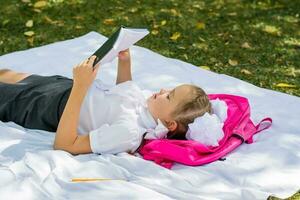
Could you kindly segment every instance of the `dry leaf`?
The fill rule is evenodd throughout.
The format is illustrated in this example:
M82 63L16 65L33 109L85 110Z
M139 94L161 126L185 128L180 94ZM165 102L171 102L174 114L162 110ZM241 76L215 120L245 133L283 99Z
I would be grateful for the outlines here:
M205 29L205 23L201 22L199 22L196 24L196 28L202 30L200 29Z
M33 26L33 20L28 20L25 25L25 26L30 28L31 27Z
M41 13L41 10L39 9L34 9L32 10L38 13Z
M234 66L238 65L238 61L229 59L228 63L232 66Z
M170 9L170 13L171 12L173 16L180 16L182 15L178 12L177 11L176 9Z
M153 35L157 35L159 33L158 30L152 30L151 33Z
M30 3L32 1L28 0L20 0L24 3Z
M36 8L42 8L46 6L47 5L47 1L37 1L34 5L33 7Z
M251 49L251 47L248 42L244 42L241 46L243 48L247 49Z
M155 24L153 26L154 29L159 28L159 25Z
M288 88L296 88L297 86L285 83L279 83L275 86L279 87Z
M81 29L84 28L80 25L77 25L76 24L75 29Z
M173 33L173 34L170 38L171 40L176 41L181 35L181 33L177 32Z
M113 19L109 18L111 19L106 19L102 22L107 25L111 25L114 24L114 19Z
M166 20L162 20L161 22L161 26L163 26L168 22Z
M242 68L241 73L248 75L252 75L252 74L249 70L245 69L243 69Z
M201 68L206 70L210 70L210 67L206 66L200 66Z
M274 26L266 25L263 29L263 31L268 33L274 35L280 36L281 35L281 31L276 27Z
M28 37L27 40L30 46L33 46L34 38L35 37Z
M30 37L34 35L35 33L32 31L27 31L23 33L25 34L23 35Z

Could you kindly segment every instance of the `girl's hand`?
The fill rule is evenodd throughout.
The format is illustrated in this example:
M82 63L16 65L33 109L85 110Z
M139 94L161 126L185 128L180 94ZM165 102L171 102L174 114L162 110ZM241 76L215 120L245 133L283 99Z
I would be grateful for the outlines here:
M94 80L96 76L100 65L99 62L95 67L93 71L93 65L94 61L96 58L96 56L93 56L83 61L79 64L74 67L73 70L73 79L74 85L83 89L88 89Z
M121 61L129 61L130 59L130 53L129 49L127 49L123 51L120 51L118 55L118 59Z

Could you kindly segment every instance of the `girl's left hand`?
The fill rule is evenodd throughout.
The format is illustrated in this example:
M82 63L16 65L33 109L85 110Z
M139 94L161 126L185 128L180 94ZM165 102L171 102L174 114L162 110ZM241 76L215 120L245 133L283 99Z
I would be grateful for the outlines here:
M96 58L96 56L92 56L74 67L73 70L73 78L74 86L77 86L84 89L88 89L94 80L96 76L100 65L99 63L95 65L94 69L93 70L93 65L94 61Z

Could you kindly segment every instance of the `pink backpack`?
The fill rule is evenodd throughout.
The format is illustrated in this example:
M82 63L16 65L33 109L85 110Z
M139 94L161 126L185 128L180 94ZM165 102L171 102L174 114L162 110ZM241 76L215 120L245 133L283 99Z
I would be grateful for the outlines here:
M157 139L145 140L138 150L145 160L151 160L160 165L171 170L174 162L182 163L186 165L195 166L206 164L214 161L220 159L222 160L225 155L232 151L244 142L249 144L253 142L253 135L261 131L270 127L272 123L272 118L266 118L262 120L255 126L250 117L250 106L246 98L239 96L224 94L210 94L208 98L212 100L217 98L226 102L227 106L227 118L224 123L223 129L224 133L224 137L219 142L219 146L216 147L206 146L196 141L190 140L181 140Z

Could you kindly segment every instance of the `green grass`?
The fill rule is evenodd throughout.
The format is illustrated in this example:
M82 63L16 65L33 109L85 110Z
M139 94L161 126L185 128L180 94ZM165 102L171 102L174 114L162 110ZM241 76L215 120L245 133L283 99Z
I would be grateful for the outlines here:
M67 1L59 0L49 0L46 6L34 9L34 5L37 1L28 2L13 0L1 0L0 14L0 55L15 51L43 45L80 36L90 31L95 31L108 36L121 25L132 27L146 27L154 33L137 43L139 45L148 48L166 56L180 59L198 66L205 66L214 72L227 74L249 82L258 86L300 96L300 0L262 1L222 0L193 1L189 0L181 1L177 0L169 1L160 0L152 1L115 1L71 0ZM169 38L176 32L180 33L180 37L176 41ZM27 31L34 31L34 36L30 38L23 34ZM29 20L33 20L33 27L29 28L24 25ZM248 43L250 47L242 48L243 43ZM283 86L277 85L281 83L288 84Z
M214 72L227 74L254 84L258 86L300 96L300 0L259 1L233 0L208 0L204 1L180 0L167 1L163 0L148 1L84 0L49 0L42 8L35 8L34 4L38 1L20 0L1 0L0 13L0 55L43 45L80 36L91 31L95 31L108 36L121 25L132 27L147 27L152 33L137 44L166 56L183 60L198 66L204 66ZM27 31L34 31L34 35L30 37L23 35ZM33 27L24 26L28 20L33 20ZM174 33L181 34L176 40L170 39ZM299 198L299 192L289 199ZM280 87L279 83L285 83L287 87Z

